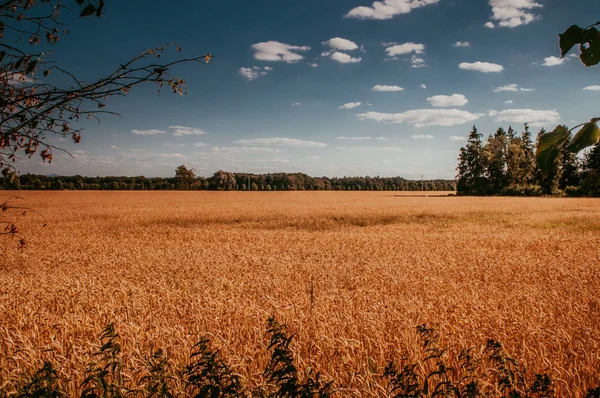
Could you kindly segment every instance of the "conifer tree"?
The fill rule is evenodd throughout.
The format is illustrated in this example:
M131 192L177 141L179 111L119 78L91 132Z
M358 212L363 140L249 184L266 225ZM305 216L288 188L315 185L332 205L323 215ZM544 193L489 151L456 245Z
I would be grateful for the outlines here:
M481 138L481 134L478 134L476 127L474 126L469 136L467 146L460 149L459 164L457 168L458 174L457 191L459 195L486 195L488 182L484 175L483 152Z

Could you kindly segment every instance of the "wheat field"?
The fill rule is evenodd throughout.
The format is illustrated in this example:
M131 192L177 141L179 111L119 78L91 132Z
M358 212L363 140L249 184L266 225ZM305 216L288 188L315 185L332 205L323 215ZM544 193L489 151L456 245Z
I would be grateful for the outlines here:
M314 369L343 386L337 396L375 397L385 395L385 383L381 376L387 362L417 355L416 326L424 323L435 328L449 347L473 347L480 353L490 337L502 342L510 354L530 370L551 374L557 396L582 397L587 388L600 385L600 199L413 197L385 192L71 192L24 192L25 204L45 217L30 213L16 219L27 240L26 248L18 251L14 239L0 239L0 376L6 381L48 358L69 381L67 388L75 394L98 343L98 335L109 322L114 322L122 340L124 363L133 369L156 348L163 348L173 363L186 363L192 345L206 335L248 385L260 384L265 361L265 320L273 314L295 334L292 349L300 366ZM13 193L0 192L0 203ZM132 371L127 377L134 380L142 376Z

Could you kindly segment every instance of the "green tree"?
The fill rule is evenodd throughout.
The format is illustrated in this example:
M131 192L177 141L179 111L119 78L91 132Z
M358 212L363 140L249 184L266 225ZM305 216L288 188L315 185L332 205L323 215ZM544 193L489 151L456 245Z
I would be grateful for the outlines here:
M581 191L584 195L600 197L600 141L592 147L591 151L584 156L581 181Z
M483 149L483 159L485 167L485 172L489 182L489 194L500 194L507 185L507 157L509 137L503 128L499 128L494 135L490 135L487 143Z
M180 190L189 190L191 186L197 178L194 169L188 169L185 165L181 165L176 169L175 174L176 184L176 188Z
M458 174L457 191L459 195L484 195L487 191L488 181L484 174L485 170L483 160L483 151L481 139L481 134L478 134L476 127L474 126L469 136L467 146L460 149L459 160L459 164L457 168ZM360 185L357 190L361 190Z

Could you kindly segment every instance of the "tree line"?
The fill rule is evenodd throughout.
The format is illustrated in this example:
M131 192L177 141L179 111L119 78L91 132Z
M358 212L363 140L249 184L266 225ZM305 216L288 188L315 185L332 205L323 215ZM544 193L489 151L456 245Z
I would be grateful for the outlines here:
M225 191L287 191L310 190L379 191L454 191L457 183L453 180L410 180L400 177L345 177L341 178L317 177L312 177L302 173L284 173L262 174L236 173L219 170L212 176L208 178L196 175L194 170L181 165L177 169L174 177L160 177L148 178L143 176L131 177L102 177L68 176L24 174L20 176L14 175L9 175L0 179L0 189L43 190L183 190L198 191L202 190Z
M506 130L500 128L484 141L474 125L470 133L467 145L461 149L458 160L457 191L458 195L475 195L479 196L494 195L523 196L557 195L578 196L600 196L600 142L596 143L589 152L580 157L563 147L543 172L536 161L536 148L540 149L539 142L546 132L543 128L538 134L534 144L529 128L526 123L523 131L520 135L510 127Z

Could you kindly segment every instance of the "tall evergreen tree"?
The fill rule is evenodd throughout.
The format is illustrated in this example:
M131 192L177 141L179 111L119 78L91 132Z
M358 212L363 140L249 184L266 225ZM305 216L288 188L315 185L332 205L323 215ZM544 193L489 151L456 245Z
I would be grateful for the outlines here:
M506 172L507 186L512 187L511 191L518 189L522 190L527 188L532 182L536 165L535 160L535 155L533 149L533 144L531 140L531 136L527 123L520 137L514 134L509 127L508 139L509 138L506 158L507 166Z
M583 162L581 184L580 184L582 193L589 196L600 196L600 142L597 142L592 148L590 152L585 155Z
M507 165L506 161L508 149L508 136L506 132L503 128L499 128L494 135L490 135L483 151L483 158L486 171L486 175L489 181L489 189L491 194L500 194L504 188L508 185L506 165Z
M563 151L560 157L560 161L561 175L559 179L559 189L564 190L568 187L575 187L579 186L580 182L580 165L577 156L573 153L567 151Z
M488 181L484 174L485 170L483 162L483 149L480 135L474 125L470 133L466 147L461 148L459 156L459 164L457 168L458 174L457 191L459 195L484 195L487 193Z

